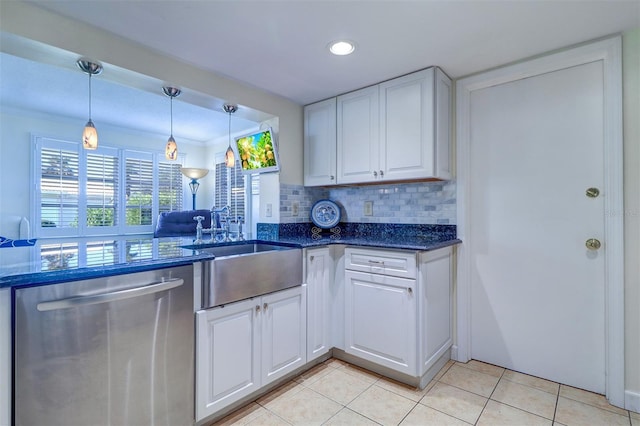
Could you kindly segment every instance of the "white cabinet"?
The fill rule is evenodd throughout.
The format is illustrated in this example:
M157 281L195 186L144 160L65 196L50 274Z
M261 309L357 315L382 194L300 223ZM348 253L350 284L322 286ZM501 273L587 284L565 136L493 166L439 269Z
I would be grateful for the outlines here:
M323 185L430 179L451 179L451 164L450 139L451 81L437 66L424 70L345 94L338 97L305 107L305 185ZM335 100L335 123L330 121L332 105ZM337 134L334 141L330 132L335 128ZM332 169L332 157L338 165ZM337 171L336 179L329 179ZM335 145L335 153L330 152Z
M336 183L336 97L317 103L305 106L304 111L304 186L312 186L332 185Z
M421 377L450 349L452 342L451 310L452 304L451 247L429 252L366 249L348 246L345 250L345 351L350 354L413 377Z
M196 350L196 418L200 420L214 413L220 409L248 395L260 387L260 323L260 314L256 311L259 301L248 300L224 306L197 312L196 317L197 327Z
M388 180L402 180L434 177L442 179L450 179L450 118L451 81L439 68L430 68L425 70L388 81L380 84L380 160L378 178Z
M329 352L332 347L330 337L331 326L330 315L330 303L331 297L330 293L333 270L333 260L331 256L329 247L307 249L306 256L307 313L307 360L311 361Z
M196 312L196 420L200 421L257 390L261 387L306 364L306 287L300 286L256 298Z
M412 376L416 376L417 337L416 260L416 252L378 250L349 247L345 250L345 330L346 352L359 357Z
M452 282L453 267L452 260L452 248L448 247L438 250L420 253L420 269L419 282L421 289L418 302L419 320L420 353L419 358L421 375L434 365L444 352L450 348L452 344L453 329L452 318L453 289Z
M306 363L306 287L297 287L290 289L270 294L262 297L262 349L262 379L261 384L265 385L285 375Z
M374 180L374 172L377 177L379 166L379 92L378 86L372 86L343 95L337 97L337 166L338 174L337 183L341 184L365 182Z
M353 355L413 376L416 376L416 315L415 280L351 271L346 271L345 280L346 285L345 300L346 305L345 320L346 352Z

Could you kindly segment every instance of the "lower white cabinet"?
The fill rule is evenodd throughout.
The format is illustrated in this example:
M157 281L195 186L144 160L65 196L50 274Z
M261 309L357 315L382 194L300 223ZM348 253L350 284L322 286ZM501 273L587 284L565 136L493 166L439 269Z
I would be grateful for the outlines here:
M346 271L345 278L346 289L345 296L345 323L346 352L389 368L414 376L416 372L416 305L415 288L416 280L354 271Z
M261 387L285 375L306 363L306 286L301 286L263 296L211 309L198 311L196 315L196 420L200 421L257 390Z
M422 289L419 293L418 308L419 314L418 323L420 351L419 356L419 373L423 374L438 361L445 351L451 347L453 340L453 296L452 275L453 267L451 246L438 250L420 253L420 261L419 282Z
M348 246L345 250L345 351L349 354L413 377L421 377L450 349L452 342L452 247L426 252L365 249Z
M307 307L307 360L311 361L329 352L332 346L330 332L331 325L330 318L330 293L333 270L333 260L331 256L329 247L321 247L307 250L305 259L306 263Z

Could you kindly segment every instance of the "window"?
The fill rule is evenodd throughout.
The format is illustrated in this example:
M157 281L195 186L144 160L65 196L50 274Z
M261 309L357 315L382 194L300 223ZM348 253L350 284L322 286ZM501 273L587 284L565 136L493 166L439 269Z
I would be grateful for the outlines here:
M183 209L183 176L181 172L181 165L174 162L167 162L159 161L158 176L159 180L158 184L159 188L159 212L179 211Z
M215 168L215 196L214 194L215 207L218 209L228 205L230 206L230 216L235 219L238 216L245 217L245 180L238 163L236 160L236 167L232 168L227 168L224 162L217 162Z
M216 208L221 208L227 205L230 207L230 215L233 220L238 216L242 217L245 225L243 231L245 238L251 236L252 223L258 218L258 200L259 174L249 175L244 175L237 161L235 168L227 168L224 162L224 153L220 153L216 158L215 173L215 183L214 202Z
M40 223L42 227L56 227L64 229L71 228L75 230L78 226L79 180L79 156L77 152L77 146L63 142L51 141L48 147L44 148L40 151L39 183L40 201L40 211L39 220L32 223Z
M39 224L35 229L39 237L99 235L104 234L152 233L159 212L183 210L184 191L180 169L184 156L177 162L165 162L161 153L152 153L101 146L95 151L85 151L79 143L36 137L34 162L35 178L32 223Z

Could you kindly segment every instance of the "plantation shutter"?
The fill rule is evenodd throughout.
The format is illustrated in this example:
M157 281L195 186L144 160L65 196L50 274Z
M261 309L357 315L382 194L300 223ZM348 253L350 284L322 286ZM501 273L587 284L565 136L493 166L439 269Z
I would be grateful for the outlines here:
M216 163L215 172L215 190L214 199L216 208L221 208L227 205L230 205L230 215L233 220L238 216L245 217L245 190L244 181L245 177L242 172L238 161L233 169L226 167L224 162Z
M70 149L64 148L64 142L41 148L40 155L40 216L41 226L45 228L78 228L79 195L79 158L77 145L68 144Z
M181 164L174 162L170 163L166 162L160 162L158 168L159 168L158 179L159 201L159 213L166 212L183 210L183 192L182 183Z
M228 184L227 186L228 179L228 175L227 168L224 162L220 162L215 165L215 189L214 198L215 208L221 208L228 204Z
M232 215L234 219L240 216L245 217L245 192L244 179L245 175L241 171L240 163L236 161L236 166L230 170L231 180L231 198L230 203Z
M153 220L152 213L153 177L153 162L149 155L149 159L128 157L125 160L125 188L126 226L151 225Z
M87 214L86 219L87 228L98 227L115 226L119 223L118 212L118 202L119 160L117 150L112 149L103 154L87 153L87 162L86 199Z

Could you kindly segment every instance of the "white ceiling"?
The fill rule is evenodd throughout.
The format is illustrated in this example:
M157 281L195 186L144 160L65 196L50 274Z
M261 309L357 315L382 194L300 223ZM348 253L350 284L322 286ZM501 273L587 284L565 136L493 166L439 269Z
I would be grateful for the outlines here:
M617 33L640 26L640 1L528 0L495 1L419 0L412 1L234 0L137 0L117 1L95 0L25 0L32 4L103 29L194 66L221 74L287 98L299 104L307 104L433 65L439 65L450 77L455 78L574 44ZM66 78L57 91L52 77L36 84L17 63L2 57L2 105L13 105L22 96L22 103L60 108L53 100L64 96L68 114L86 118L86 77L72 64L64 70ZM103 118L116 125L120 122L127 127L145 125L160 132L167 126L168 100L158 89L158 94L118 87L99 76L94 79L94 123ZM207 140L227 134L226 117L200 105L180 105L179 98L174 102L174 135L196 140ZM341 37L356 41L357 49L351 56L335 57L328 52L327 43ZM33 63L32 74L42 73ZM190 122L180 130L178 123ZM253 123L237 123L237 128Z

